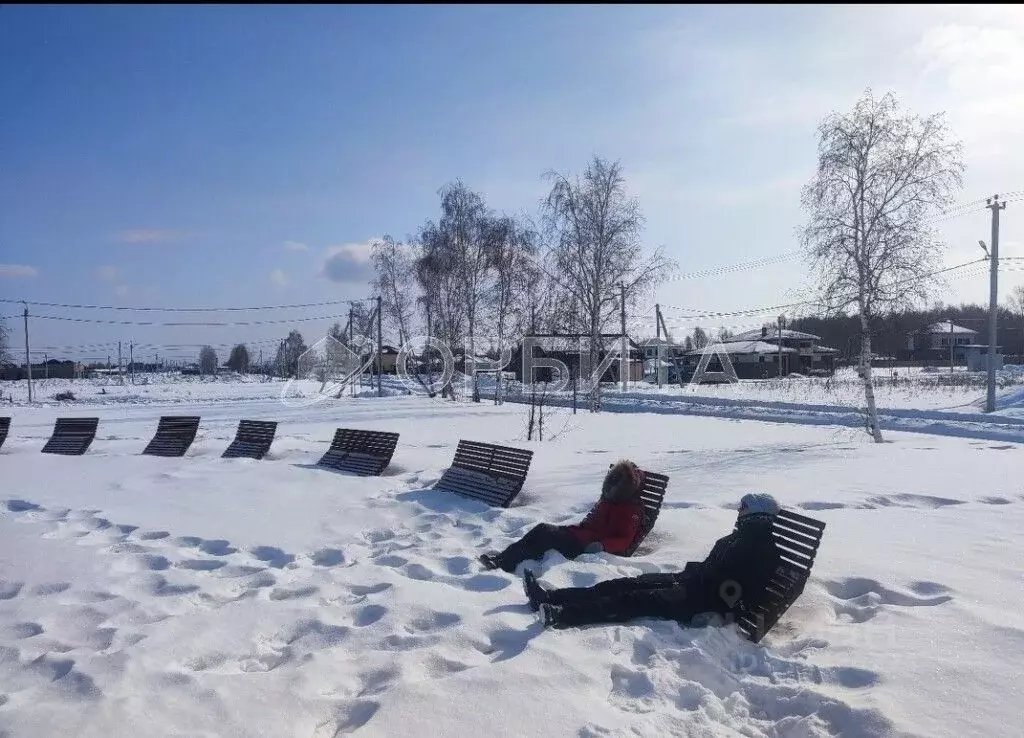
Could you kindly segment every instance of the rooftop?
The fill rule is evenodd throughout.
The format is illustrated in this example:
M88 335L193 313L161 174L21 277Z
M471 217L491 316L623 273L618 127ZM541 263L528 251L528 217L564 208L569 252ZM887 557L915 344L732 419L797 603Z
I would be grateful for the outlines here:
M941 333L967 334L976 335L977 331L953 324L949 321L944 321L931 324L922 332L927 333Z
M773 328L769 326L766 335L762 336L762 329L756 329L744 332L727 339L730 342L758 341L764 338L778 338L780 334L779 328ZM781 329L781 336L783 339L798 340L806 340L813 341L820 340L820 336L790 329Z
M716 345L709 344L709 353L715 353L715 350L729 354L776 354L780 352L780 347L776 344L772 344L762 341L736 341L734 337L727 342ZM781 353L796 353L798 350L788 347L781 347ZM705 349L695 349L687 352L687 355L701 355Z

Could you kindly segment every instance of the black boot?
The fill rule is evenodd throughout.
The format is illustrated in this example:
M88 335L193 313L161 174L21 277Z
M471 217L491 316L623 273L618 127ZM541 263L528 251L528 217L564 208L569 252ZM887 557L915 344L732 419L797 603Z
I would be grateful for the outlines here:
M479 556L479 560L486 570L492 570L500 568L496 555L492 554L486 554L486 553Z
M561 606L554 605L547 603L539 605L539 610L542 622L545 627L551 627L558 628L565 627L560 623L560 618L562 610Z
M536 577L531 570L525 570L523 578L524 591L528 599L531 610L537 612L542 604L548 603L548 593L537 581Z

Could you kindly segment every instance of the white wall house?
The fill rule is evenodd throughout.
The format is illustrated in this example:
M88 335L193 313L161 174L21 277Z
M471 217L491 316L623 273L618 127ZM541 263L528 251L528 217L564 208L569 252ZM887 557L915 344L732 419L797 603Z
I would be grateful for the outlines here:
M908 350L949 350L950 346L959 347L973 344L979 332L954 324L949 321L932 323L926 329L908 335Z

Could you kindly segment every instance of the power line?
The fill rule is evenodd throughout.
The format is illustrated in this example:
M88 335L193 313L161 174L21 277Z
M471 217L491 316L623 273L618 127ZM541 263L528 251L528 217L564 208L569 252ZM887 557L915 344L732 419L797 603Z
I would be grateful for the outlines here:
M25 304L40 307L47 307L71 309L86 309L149 312L237 312L250 311L296 309L341 305L350 305L360 302L368 302L377 298L362 298L351 300L340 300L313 303L238 307L202 308L136 307L84 304L70 304L50 302L28 301L5 298L0 298L0 303Z
M106 320L63 316L43 315L34 314L29 317L37 319L97 324L172 327L224 327L283 324L327 320L337 320L348 316L336 315L256 321L193 322L126 321Z
M697 311L676 306L662 304L661 307L676 310L694 312L692 315L673 316L669 319L675 321L705 319L721 317L736 317L756 315L771 312L781 311L791 308L807 305L820 304L819 300L809 299L790 303L737 311ZM945 267L911 279L896 283L893 287L900 287L948 272L988 262L986 258L982 257L971 261L949 267Z

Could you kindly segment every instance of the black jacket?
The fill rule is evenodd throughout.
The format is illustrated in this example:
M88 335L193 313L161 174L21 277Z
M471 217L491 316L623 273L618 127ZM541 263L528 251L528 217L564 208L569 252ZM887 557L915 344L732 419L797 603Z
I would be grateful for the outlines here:
M688 563L682 575L684 585L705 602L708 610L723 613L734 611L742 604L751 605L762 597L765 588L779 564L779 553L772 535L772 517L762 515L752 515L740 519L733 533L718 540L705 560L699 563Z

